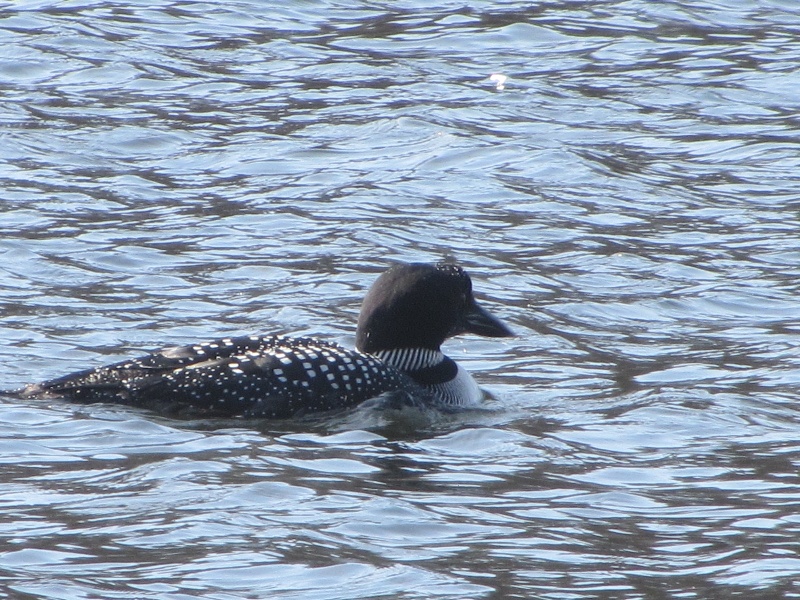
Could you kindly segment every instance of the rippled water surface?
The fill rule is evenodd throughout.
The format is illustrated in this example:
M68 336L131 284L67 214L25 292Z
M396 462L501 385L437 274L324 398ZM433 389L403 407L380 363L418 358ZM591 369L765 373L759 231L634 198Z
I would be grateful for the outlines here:
M0 596L14 598L279 598L800 599L800 6L792 2L639 1L375 3L344 2L20 1L0 7L0 388L6 389L168 345L252 332L310 334L351 345L360 299L377 274L394 261L457 259L472 273L478 295L517 331L515 339L452 339L446 348L494 394L485 411L441 416L354 413L294 423L172 421L134 408L0 400Z

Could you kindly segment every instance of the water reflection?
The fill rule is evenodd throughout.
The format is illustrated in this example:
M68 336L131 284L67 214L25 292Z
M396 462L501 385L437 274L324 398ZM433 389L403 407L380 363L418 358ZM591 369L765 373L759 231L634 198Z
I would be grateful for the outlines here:
M500 346L465 337L447 348L497 396L483 412L441 417L360 413L305 423L174 422L116 407L0 403L3 594L46 598L187 595L242 597L621 598L798 597L797 294L797 29L800 11L786 3L588 2L474 5L199 4L166 1L127 7L100 1L59 6L26 1L0 10L7 50L1 60L0 330L3 389L136 354L146 349L237 333L305 333L350 344L361 295L391 261L459 258L520 335Z

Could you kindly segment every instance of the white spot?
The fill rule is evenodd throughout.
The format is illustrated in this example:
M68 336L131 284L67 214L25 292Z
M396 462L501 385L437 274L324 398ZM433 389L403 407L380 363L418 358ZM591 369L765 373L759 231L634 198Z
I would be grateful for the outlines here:
M493 73L495 74L490 75L489 80L495 83L496 88L499 92L505 89L505 83L509 78L505 75L497 73Z

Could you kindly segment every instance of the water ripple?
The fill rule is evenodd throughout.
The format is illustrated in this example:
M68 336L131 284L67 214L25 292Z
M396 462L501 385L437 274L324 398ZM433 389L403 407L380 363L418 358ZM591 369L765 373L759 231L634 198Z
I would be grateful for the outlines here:
M426 3L410 0L388 6L330 2L307 4L155 2L125 6L101 0L59 4L28 0L0 9L6 50L0 60L0 257L0 356L6 389L165 345L253 331L310 334L351 344L360 298L377 273L392 261L457 258L473 272L476 290L519 334L505 341L456 338L446 348L494 394L485 411L435 418L365 413L299 423L176 422L120 407L1 401L0 426L4 523L0 524L0 595L43 597L261 597L536 598L798 597L798 320L797 113L800 10L789 2L713 2Z

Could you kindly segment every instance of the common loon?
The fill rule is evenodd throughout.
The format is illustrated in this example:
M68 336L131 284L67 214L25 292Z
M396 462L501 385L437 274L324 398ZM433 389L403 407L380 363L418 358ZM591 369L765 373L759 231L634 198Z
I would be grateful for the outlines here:
M375 282L364 299L358 321L355 350L307 337L261 336L237 337L180 347L169 347L142 357L68 375L24 388L15 393L26 398L61 398L84 403L107 402L138 406L173 414L267 418L286 418L298 415L354 406L386 392L403 391L433 406L470 406L479 402L483 393L469 374L439 349L446 338L466 332L492 337L511 336L511 331L499 320L478 305L473 297L471 279L461 267L451 264L430 265L417 263L396 265L382 274Z

